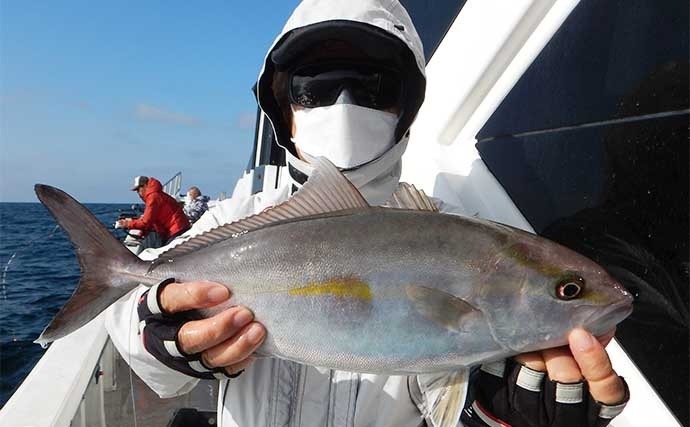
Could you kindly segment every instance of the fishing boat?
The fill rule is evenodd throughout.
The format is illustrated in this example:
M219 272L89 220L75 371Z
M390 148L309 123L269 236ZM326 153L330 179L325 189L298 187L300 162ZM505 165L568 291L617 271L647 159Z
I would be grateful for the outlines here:
M403 1L424 41L428 81L426 100L411 131L410 145L403 159L403 180L475 215L545 235L602 263L636 295L636 312L619 326L617 338L607 348L614 366L630 385L631 399L625 411L610 424L615 427L688 425L688 121L688 10L686 1L621 0L602 2L592 0L426 1ZM78 331L53 343L0 413L1 426L153 426L214 425L218 391L216 381L202 381L191 393L172 399L160 399L137 378L110 343L100 316ZM282 149L276 145L269 121L257 110L254 148L247 168L233 190L233 196L245 196L282 185L289 177Z

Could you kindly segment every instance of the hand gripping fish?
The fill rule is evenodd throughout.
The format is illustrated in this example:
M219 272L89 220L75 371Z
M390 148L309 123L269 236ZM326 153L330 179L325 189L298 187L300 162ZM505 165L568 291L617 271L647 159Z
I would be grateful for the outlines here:
M227 303L200 313L205 318L233 305L245 305L267 329L267 336L260 350L262 354L329 368L377 374L414 374L438 372L502 358L519 353L563 345L571 328L582 327L598 335L611 329L632 312L631 295L596 263L558 244L508 226L476 218L438 213L433 202L411 186L401 186L393 197L393 208L371 207L352 184L325 158L314 162L315 170L305 185L290 200L254 216L207 231L161 254L154 262L141 261L112 236L88 210L60 189L36 184L35 192L70 238L76 250L82 275L74 294L38 338L39 343L49 343L81 327L139 284L151 286L171 276L180 282L206 280L225 284L233 295Z

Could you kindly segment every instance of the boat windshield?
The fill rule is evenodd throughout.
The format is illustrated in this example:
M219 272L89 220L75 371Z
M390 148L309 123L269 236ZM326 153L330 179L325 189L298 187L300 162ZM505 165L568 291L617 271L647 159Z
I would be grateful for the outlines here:
M688 425L688 285L689 275L688 126L689 118L688 4L679 1L661 2L652 7L643 1L624 2L580 2L477 135L481 157L537 233L562 243L600 263L636 297L634 313L619 326L616 335L624 348L682 423Z

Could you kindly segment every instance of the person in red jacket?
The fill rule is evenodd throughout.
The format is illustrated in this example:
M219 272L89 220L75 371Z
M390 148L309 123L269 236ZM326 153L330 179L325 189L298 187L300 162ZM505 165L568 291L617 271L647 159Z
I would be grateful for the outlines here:
M117 221L117 226L122 228L137 229L147 233L154 230L160 237L162 242L165 244L185 232L190 228L190 223L181 206L174 198L164 192L161 184L157 179L143 176L137 176L134 181L134 186L130 189L137 192L145 204L145 210L143 216L137 219L123 219Z

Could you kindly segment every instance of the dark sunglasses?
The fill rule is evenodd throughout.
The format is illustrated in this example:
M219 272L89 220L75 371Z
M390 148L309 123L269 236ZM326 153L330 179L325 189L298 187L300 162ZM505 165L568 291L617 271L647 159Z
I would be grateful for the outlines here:
M292 103L308 108L312 108L333 105L343 89L347 88L357 105L375 109L385 109L400 105L403 94L403 86L401 76L396 70L375 64L331 62L327 63L299 66L290 71L289 80L289 96Z

